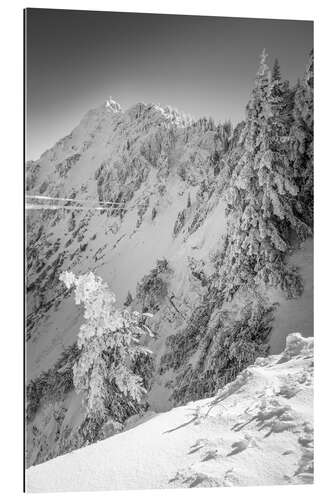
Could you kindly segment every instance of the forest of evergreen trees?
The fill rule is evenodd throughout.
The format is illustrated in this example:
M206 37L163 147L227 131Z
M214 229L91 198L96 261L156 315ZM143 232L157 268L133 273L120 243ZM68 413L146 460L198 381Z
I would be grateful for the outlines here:
M221 387L235 378L239 372L260 356L266 355L269 351L266 340L270 332L274 314L274 304L270 303L262 292L263 287L281 289L288 299L295 298L302 294L303 285L298 269L288 264L288 258L306 238L313 235L313 52L311 52L304 76L293 88L282 77L277 59L271 71L266 61L268 56L263 50L250 101L247 106L245 123L235 129L231 144L220 171L227 180L225 190L227 200L228 230L220 248L214 258L215 271L208 281L209 285L200 307L193 312L186 327L167 339L168 349L161 362L161 374L171 368L178 373L176 383L172 385L174 401L179 404L190 400L211 396ZM239 302L238 309L243 309L238 318L225 306L236 297ZM199 351L198 363L193 367L190 358Z

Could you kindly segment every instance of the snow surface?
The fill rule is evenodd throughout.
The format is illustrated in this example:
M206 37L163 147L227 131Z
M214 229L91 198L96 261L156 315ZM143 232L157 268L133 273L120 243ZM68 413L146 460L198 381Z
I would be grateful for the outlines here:
M232 382L219 391L215 397L190 403L167 412L155 415L151 413L140 422L129 422L130 429L107 439L28 469L26 473L27 492L51 492L97 490L261 485L313 483L313 420L312 409L313 387L313 338L303 338L298 332L287 336L286 349L280 354L258 359L253 366L247 368Z

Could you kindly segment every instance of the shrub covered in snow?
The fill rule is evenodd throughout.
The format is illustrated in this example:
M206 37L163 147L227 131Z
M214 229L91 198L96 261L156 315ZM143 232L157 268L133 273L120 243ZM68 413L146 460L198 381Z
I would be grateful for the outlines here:
M145 275L142 280L138 284L136 290L136 296L142 307L143 311L155 312L159 310L161 303L167 295L168 289L168 277L172 271L166 259L157 260L156 266L151 270L149 274Z
M173 235L176 236L177 236L184 226L186 218L186 209L183 209L178 213L177 218L174 225L173 231Z
M26 390L26 414L28 423L32 420L42 404L52 400L53 401L60 401L64 395L74 388L73 379L73 367L79 356L79 350L77 344L75 343L64 350L62 354L57 361L54 366L47 371L42 373L36 378L30 381Z

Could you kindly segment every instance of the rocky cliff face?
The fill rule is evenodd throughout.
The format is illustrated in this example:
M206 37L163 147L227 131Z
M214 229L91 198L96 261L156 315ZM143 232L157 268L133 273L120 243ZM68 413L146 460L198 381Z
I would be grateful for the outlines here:
M160 411L193 399L210 396L220 387L234 378L241 369L268 351L267 335L286 336L290 331L287 317L281 332L275 319L289 303L277 292L264 288L258 300L252 291L241 291L228 305L224 304L211 285L218 268L228 220L224 195L230 174L242 148L240 137L242 124L232 132L227 124L217 126L210 120L192 121L172 109L140 103L125 111L111 99L102 106L87 113L78 126L37 161L26 163L26 187L30 208L26 213L27 249L26 257L27 285L26 353L27 357L28 401L27 465L36 464L121 430L124 422L134 411L120 406L116 413L119 417L101 426L87 420L80 396L74 393L71 368L77 356L76 337L82 320L80 311L59 281L59 274L66 269L81 275L90 270L102 277L116 294L118 305L151 312L150 327L156 336L149 344L155 359L147 377L148 396L145 408ZM313 335L303 300L298 329L308 335ZM298 249L298 261L303 262L302 251L310 252L307 241L306 246ZM295 299L290 321L298 307ZM248 352L243 356L244 338ZM311 275L305 285L311 289Z

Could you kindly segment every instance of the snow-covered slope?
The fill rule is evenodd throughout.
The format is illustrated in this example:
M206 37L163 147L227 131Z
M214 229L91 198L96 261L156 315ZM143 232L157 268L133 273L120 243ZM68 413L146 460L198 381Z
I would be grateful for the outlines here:
M169 282L169 297L173 295L181 313L175 314L174 306L166 299L155 316L153 328L159 338L152 345L157 361L163 353L166 337L184 324L185 311L190 310L200 296L201 283L194 279L189 268L189 258L208 261L208 255L218 246L220 237L225 231L224 201L220 198L221 185L210 159L212 152L223 147L221 136L205 122L193 124L177 112L154 105L137 104L125 112L114 101L109 100L102 106L89 112L71 133L42 155L38 161L27 163L26 183L28 196L69 198L77 200L74 207L69 202L64 210L27 210L27 381L34 379L53 367L65 349L75 343L82 318L72 298L66 295L59 281L59 274L64 270L71 270L79 274L92 270L108 283L122 306L129 291L135 297L137 283L153 269L158 259L166 258L172 270ZM63 439L68 444L68 429L76 430L82 422L83 414L80 399L72 391L54 401L44 400L27 430L27 464L39 462L65 451ZM157 377L149 397L150 407L155 410L171 408L170 390L165 389L164 381ZM58 202L37 198L27 198L31 202L54 206ZM100 206L101 202L115 202L114 206L107 210L89 210Z
M294 333L287 337L286 349L280 354L257 359L254 365L247 368L212 398L193 402L165 413L151 415L133 428L102 441L28 469L26 476L28 492L40 492L156 488L298 484L313 482L313 421L312 408L313 386L313 340Z
M76 340L78 321L77 312L71 300L63 297L58 279L61 270L70 269L81 274L91 269L109 283L121 305L130 290L134 296L137 282L154 267L158 258L166 257L176 269L174 283L182 284L177 271L183 269L189 255L199 258L208 255L225 228L224 207L215 196L205 209L220 214L219 218L212 216L204 225L206 214L201 205L208 199L207 193L200 189L200 183L214 180L212 169L207 169L207 163L217 139L213 131L196 128L185 130L179 114L158 106L138 104L123 113L116 103L108 100L105 105L89 112L71 134L60 141L36 162L30 162L27 169L27 192L29 196L36 195L74 198L80 202L75 210L36 210L27 212L28 266L28 318L27 375L30 380L54 363L64 348ZM185 222L176 238L173 232L178 213L186 209L189 195L192 205L185 214ZM99 205L99 201L121 203L121 208L101 212L88 209ZM188 228L198 219L200 223L189 233Z

